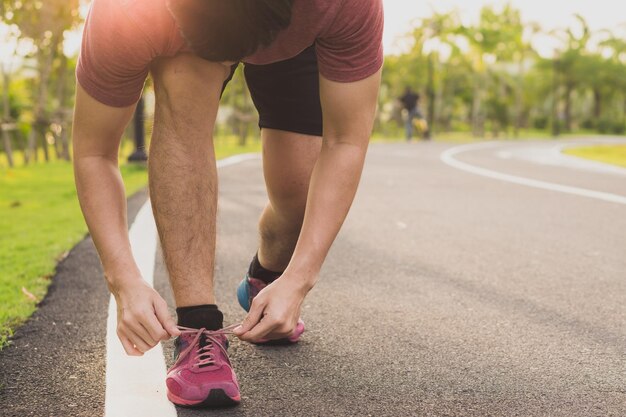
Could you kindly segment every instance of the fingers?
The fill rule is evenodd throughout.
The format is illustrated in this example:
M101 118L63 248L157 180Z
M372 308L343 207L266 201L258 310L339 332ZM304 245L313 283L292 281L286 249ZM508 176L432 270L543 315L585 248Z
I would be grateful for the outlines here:
M269 311L262 319L259 323L246 334L243 336L248 340L257 342L261 340L268 340L284 338L290 336L295 328L295 324L292 325L286 313L281 314L281 313Z
M171 337L178 337L181 333L177 327L176 323L172 317L169 313L166 302L161 299L156 301L155 301L154 305L156 316L161 325L165 330Z
M123 346L129 355L136 350L143 354L158 344L161 340L165 340L169 339L169 334L165 330L157 318L154 311L150 310L135 312L121 310L122 315L121 320L118 320L118 335L122 335L125 339L133 345L134 349L129 349L128 345ZM122 340L122 336L120 336L120 340Z
M140 350L144 353L154 347L158 343L158 339L156 340L152 338L152 337L146 329L141 321L135 321L130 323L126 323L126 329L125 333L129 338L137 347Z
M117 332L125 350L130 355L140 355L154 347L162 340L167 340L172 336L179 336L180 332L168 311L167 304L156 291L145 283L140 283L121 287L115 295L118 308L117 322L118 320Z
M149 341L157 343L160 341L164 341L169 339L170 337L167 331L163 327L159 321L154 313L148 313L144 318L141 323L144 329L149 335L152 340Z
M132 356L142 356L143 352L136 348L134 343L120 331L118 330L117 334L127 355Z
M242 325L233 330L235 335L244 341L255 342L266 339L277 339L289 336L292 333L295 326L290 326L286 315L273 312L268 310L268 306L254 299L249 313L244 320Z
M272 333L277 328L278 324L276 321L271 319L266 316L255 326L249 331L241 336L240 339L245 341L252 342L257 342L263 339L268 338L266 336Z
M129 355L134 356L138 352L140 356L155 346L158 342L152 339L152 338L148 332L139 322L136 323L119 325L117 332L118 336L122 342L124 348ZM123 344L126 340L129 344Z
M261 337L269 340L286 338L292 335L297 325L289 325L284 322L282 323L279 322L268 334Z
M270 315L267 315L262 318L260 322L249 331L242 335L239 339L251 342L258 342L262 340L271 340L284 338L290 336L295 328L295 326L291 326L286 319L279 319Z
M248 339L240 337L248 332L260 322L263 316L265 305L254 299L251 305L250 311L245 318L240 326L234 329L233 332L236 336L241 338L243 341Z

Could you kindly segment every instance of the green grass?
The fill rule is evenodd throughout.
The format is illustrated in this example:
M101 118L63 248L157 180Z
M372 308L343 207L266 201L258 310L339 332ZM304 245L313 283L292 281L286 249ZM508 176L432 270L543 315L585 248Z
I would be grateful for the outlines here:
M248 140L245 146L240 146L237 139L233 136L226 136L224 137L217 137L215 140L215 151L217 159L222 159L233 155L245 153L252 153L261 152L261 140Z
M28 297L22 290L30 292L38 301L44 297L57 261L70 249L85 236L86 228L80 212L73 181L71 163L58 161L47 164L40 164L0 171L0 348L6 343L7 337L12 334L12 330L33 313L36 307L36 301ZM123 166L122 171L128 193L133 193L145 185L147 174L144 166Z
M57 263L66 253L84 237L87 231L77 200L71 164L64 161L54 161L9 169L0 160L0 349L6 345L15 328L21 324L35 311L37 303L45 296ZM241 148L234 137L216 138L216 155L221 158L240 153L256 152L260 151L260 141L254 139ZM125 165L121 168L128 196L145 186L147 182L147 169L141 165ZM23 289L34 296L35 300L28 296ZM18 161L22 156L16 155ZM125 146L124 153L129 151Z
M568 148L563 151L566 154L596 161L610 164L626 168L626 145L597 145L595 146L591 146Z

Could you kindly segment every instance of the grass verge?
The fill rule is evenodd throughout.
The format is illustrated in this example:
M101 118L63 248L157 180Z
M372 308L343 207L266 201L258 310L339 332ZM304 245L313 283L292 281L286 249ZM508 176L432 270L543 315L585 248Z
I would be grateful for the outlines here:
M594 146L589 146L568 148L563 151L566 154L618 166L626 168L626 145L598 145Z
M0 167L0 350L6 345L14 330L34 312L38 303L45 295L56 265L63 256L84 237L87 231L77 200L71 164L63 161L54 161L9 169ZM261 146L258 140L250 141L244 146L239 146L235 138L228 137L215 139L217 157L222 158L241 153L258 152ZM121 169L128 196L134 193L147 184L147 169L141 165L123 165Z

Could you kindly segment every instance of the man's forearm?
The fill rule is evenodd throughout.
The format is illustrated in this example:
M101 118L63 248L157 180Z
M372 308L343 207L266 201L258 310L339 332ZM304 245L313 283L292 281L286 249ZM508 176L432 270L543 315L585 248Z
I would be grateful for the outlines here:
M77 156L74 162L76 183L79 199L83 213L101 260L110 287L115 287L120 279L127 280L141 277L133 259L128 236L126 199L122 178L116 161L102 156Z
M143 280L132 255L128 234L126 197L117 157L122 134L134 111L135 105L120 108L108 106L99 102L90 96L77 83L73 130L74 171L79 200L85 218L102 263L109 287L116 299L117 313L117 323L116 332L127 354L135 356L141 355L163 340L180 334L167 309L167 304L158 293Z
M305 288L312 287L330 248L338 233L347 215L355 196L361 176L374 119L381 70L371 76L358 82L348 83L334 82L320 76L320 96L324 120L324 136L322 149L312 174L303 224L295 251L285 272L287 276L300 277Z
M326 139L312 174L304 220L299 239L290 263L286 271L304 280L303 285L312 287L327 254L340 229L349 211L358 187L364 163L367 147L367 140L351 141L335 141Z

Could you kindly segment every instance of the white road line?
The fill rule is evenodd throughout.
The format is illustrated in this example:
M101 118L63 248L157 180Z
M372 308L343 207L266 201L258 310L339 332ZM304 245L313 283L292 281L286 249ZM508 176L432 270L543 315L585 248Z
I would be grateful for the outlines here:
M105 413L106 417L144 416L165 417L177 416L175 408L167 399L165 395L165 377L166 372L163 352L160 344L142 357L130 357L126 355L116 335L117 315L115 298L111 295L107 328L107 347ZM147 282L152 286L156 251L157 237L156 228L149 201L139 211L129 233L133 253L142 275Z
M221 168L238 164L239 163L251 160L259 159L261 154L255 153L248 153L246 154L235 155L227 158L221 159L217 161L217 168Z
M440 156L441 161L457 169L477 175L535 188L558 192L620 204L626 205L626 197L619 195L581 188L563 185L506 174L471 165L467 163L457 160L455 156L469 151L497 147L503 144L498 142L493 143L483 143L464 145L451 148L443 152Z
M556 145L547 143L518 146L514 148L508 148L495 152L496 156L502 159L516 159L541 165L554 166L605 174L617 175L626 177L626 168L616 166L594 161L576 156L564 154L564 150L571 147L589 146L591 143L587 142L570 142ZM616 144L626 144L626 140L620 140L614 139L606 142L601 140L595 139L592 143L593 145Z
M177 417L176 408L167 400L165 383L166 369L162 346L158 345L141 357L130 357L126 355L116 335L117 313L115 298L111 295L108 313L106 345L107 354L106 367L105 417ZM157 231L149 200L140 209L130 229L129 234L133 255L145 280L152 286L157 244ZM221 168L260 158L258 154L243 154L220 160L216 165Z

